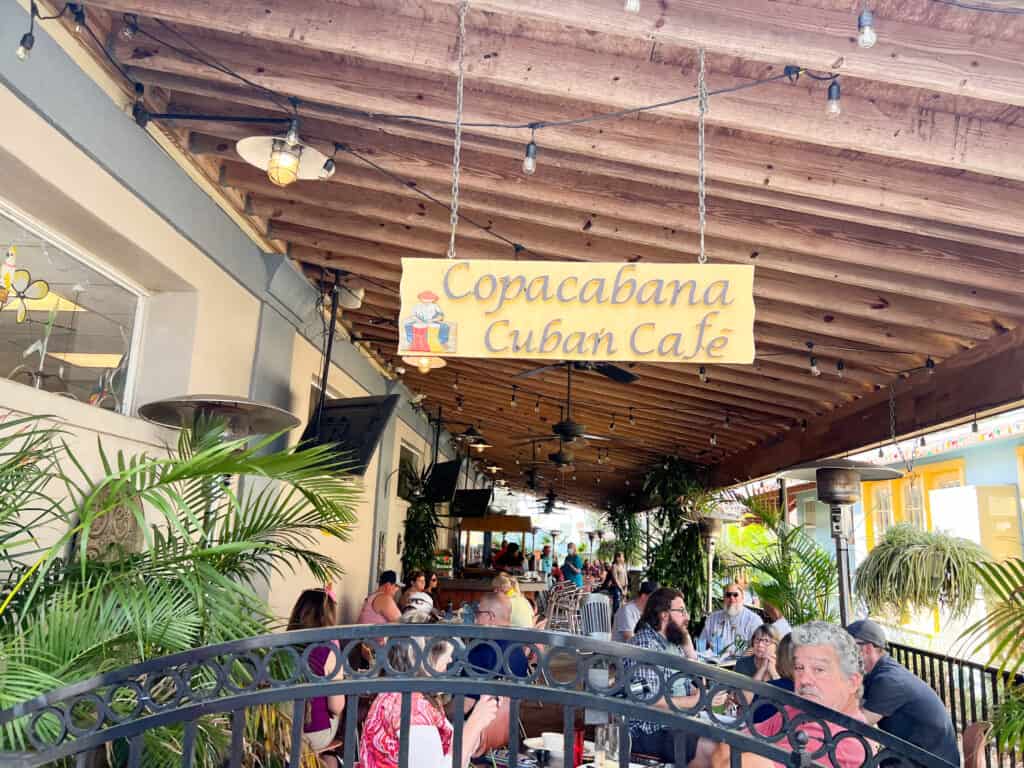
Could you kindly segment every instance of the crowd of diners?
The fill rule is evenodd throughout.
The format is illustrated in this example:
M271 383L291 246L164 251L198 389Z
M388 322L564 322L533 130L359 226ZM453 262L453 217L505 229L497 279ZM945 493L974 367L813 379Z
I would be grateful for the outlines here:
M689 633L689 616L682 592L645 581L630 600L623 579L622 600L613 617L613 640L698 661L734 662L734 671L785 690L908 741L958 766L961 762L956 735L949 713L933 689L888 655L886 633L874 620L859 620L846 627L818 621L792 627L774 606L762 606L763 615L745 606L745 588L734 582L723 589L722 607L708 615L696 639ZM462 754L454 758L450 713L442 696L413 694L410 764L413 768L463 768L489 751L508 742L509 702L488 696L467 697ZM367 596L359 615L360 624L417 623L436 621L437 575L415 571L407 576L403 590L393 570L380 575L378 588ZM659 724L633 719L629 724L632 753L691 768L727 768L731 760L727 744L687 736L681 742ZM358 757L363 768L396 768L401 694L382 692L362 715ZM475 622L482 625L543 628L543 621L519 591L516 577L500 571L475 608ZM324 766L341 766L338 725L346 703L343 695L309 699L304 727L305 739ZM337 622L337 604L330 588L304 590L293 608L288 629L334 626ZM715 707L754 706L753 727L763 736L776 735L794 712L743 693L717 696ZM842 739L832 759L827 753L815 762L840 768L858 768L870 757L859 739ZM659 690L658 676L668 679L674 672L624 661L626 679L643 690ZM423 656L434 671L443 671L451 663L454 646L449 640L420 638ZM698 702L699 689L686 678L677 678L670 696L676 708L692 707ZM516 677L526 677L534 660L517 647L509 653L507 641L497 641ZM481 672L498 667L494 647L481 643L471 651L466 661ZM337 657L320 646L310 654L311 671L320 675L336 673ZM389 648L389 664L396 669L409 669L413 663L408 644ZM822 745L822 724L808 721L798 727L808 735L807 751L813 753ZM381 647L363 647L361 658L349 659L351 665L367 664ZM742 765L757 767L771 762L749 752L741 757ZM671 707L664 696L652 704Z

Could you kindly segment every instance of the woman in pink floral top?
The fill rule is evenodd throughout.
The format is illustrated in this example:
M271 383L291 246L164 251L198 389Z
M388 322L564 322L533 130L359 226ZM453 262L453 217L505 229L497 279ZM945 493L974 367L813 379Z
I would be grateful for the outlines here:
M452 757L453 729L445 714L440 696L428 694L412 693L409 759L409 768L464 768L478 748L484 728L494 719L497 709L497 699L486 696L479 699L464 724L462 754L457 762ZM401 692L379 693L371 706L364 725L360 742L360 761L362 768L396 768L398 762L401 701ZM453 649L450 643L444 640L433 643L425 660L437 672L444 671L451 662ZM392 667L400 671L411 670L414 662L409 648L395 646L389 652L389 661ZM412 640L422 642L418 637Z

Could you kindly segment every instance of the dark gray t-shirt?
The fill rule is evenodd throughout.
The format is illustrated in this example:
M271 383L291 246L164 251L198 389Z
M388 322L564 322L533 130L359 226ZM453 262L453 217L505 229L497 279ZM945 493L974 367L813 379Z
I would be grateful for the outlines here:
M931 752L955 765L961 765L955 732L950 716L937 694L923 681L886 654L877 663L871 672L865 676L863 708L882 717L878 724L879 728Z

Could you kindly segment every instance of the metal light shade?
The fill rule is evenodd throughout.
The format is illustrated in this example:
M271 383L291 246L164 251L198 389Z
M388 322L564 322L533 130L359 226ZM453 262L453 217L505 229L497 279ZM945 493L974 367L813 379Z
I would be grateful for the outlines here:
M290 148L284 136L254 136L239 140L236 144L236 151L247 163L268 172L268 177L273 183L284 186L296 180L311 180L318 179L328 157L313 147L298 140ZM277 181L271 174L276 157L276 173L282 174ZM297 157L294 162L285 154L293 154Z
M275 406L243 398L212 395L188 395L147 403L139 408L139 415L147 421L175 429L191 428L198 418L219 418L225 422L225 436L232 439L261 434L271 434L292 429L300 425L301 421L291 413Z
M415 356L403 356L402 361L417 368L420 373L425 375L434 369L439 369L445 367L447 363L444 358L433 356L421 355Z

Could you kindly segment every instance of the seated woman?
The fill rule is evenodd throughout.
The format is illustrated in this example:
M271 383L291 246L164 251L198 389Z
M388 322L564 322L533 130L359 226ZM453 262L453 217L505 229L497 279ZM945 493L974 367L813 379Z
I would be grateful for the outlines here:
M464 722L462 754L453 759L453 727L445 715L443 698L439 695L412 693L411 724L409 735L409 768L465 768L481 743L482 734L497 713L497 699L489 696L481 696ZM402 694L398 692L386 692L376 695L363 726L359 757L362 768L397 768ZM444 672L451 662L454 648L451 642L441 639L424 642L424 638L411 638L420 645L424 663L435 673ZM402 672L412 671L416 663L415 654L406 643L390 647L388 659L391 667ZM429 676L430 672L424 668L416 669L418 676Z
M398 602L399 608L403 611L408 607L410 598L414 595L418 595L425 594L427 582L425 572L418 570L413 570L406 576L405 587Z
M340 718L345 706L345 696L337 696L317 697L307 700L303 736L312 751L317 753L321 765L327 768L340 768L341 761L334 755L319 755L334 741ZM291 613L287 627L289 631L294 630L329 627L337 624L337 603L325 589L307 589L301 593ZM322 677L333 674L339 661L337 653L332 653L329 647L321 645L314 648L309 657L309 667L314 674ZM342 670L338 669L334 679L342 679Z
M734 671L759 681L766 682L779 677L776 667L776 654L779 641L779 637L772 624L763 624L753 631L751 639L750 653L739 658L736 663Z

